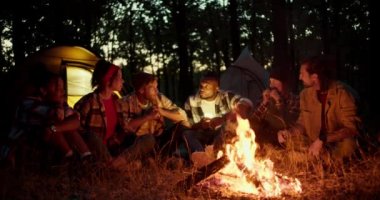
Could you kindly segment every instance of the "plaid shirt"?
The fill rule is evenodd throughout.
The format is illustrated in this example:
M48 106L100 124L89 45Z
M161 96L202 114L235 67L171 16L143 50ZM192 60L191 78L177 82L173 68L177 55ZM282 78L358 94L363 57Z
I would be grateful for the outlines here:
M250 103L250 100L243 98L239 95L231 93L231 92L219 90L217 95L215 99L215 107L216 117L221 117L235 108L236 105L241 101L249 101ZM204 114L202 108L201 109L202 100L198 92L197 94L189 97L185 103L184 108L188 117L190 124L194 124L199 122L204 116Z
M271 112L280 115L282 118L288 124L286 125L291 125L295 123L296 122L300 112L300 100L298 95L295 95L291 93L289 93L289 94L285 99L284 97L281 105L274 105L274 102L270 101L270 103L266 104L261 104L258 106L253 114L257 119L261 120L265 117L268 112Z
M52 124L55 117L54 117L56 106L52 104L45 102L39 97L26 97L17 108L14 123L11 130L9 134L9 138L14 140L20 137L26 133L35 133L37 134L42 131L42 129ZM63 106L65 118L75 113L75 111L66 104Z
M80 132L83 134L96 134L99 138L103 139L106 134L107 119L106 118L105 109L101 99L98 93L93 92L84 96L75 104L74 109L78 111L80 115ZM117 114L117 118L118 126L116 127L116 131L122 131L124 126L124 115L121 109L121 106L118 95L114 94L111 96L113 97Z
M137 96L134 92L122 98L122 109L125 113L127 117L126 120L126 129L131 132L135 132L137 136L148 134L152 134L157 135L161 134L164 128L164 122L163 118L156 120L152 120L144 122L137 130L133 130L133 128L129 126L129 122L134 119L139 118L143 116L149 112L152 108L153 104L150 102L146 105L141 105L138 100ZM157 106L163 109L176 112L180 112L182 117L174 121L175 123L179 122L186 121L186 115L184 111L165 96L159 92L158 97Z

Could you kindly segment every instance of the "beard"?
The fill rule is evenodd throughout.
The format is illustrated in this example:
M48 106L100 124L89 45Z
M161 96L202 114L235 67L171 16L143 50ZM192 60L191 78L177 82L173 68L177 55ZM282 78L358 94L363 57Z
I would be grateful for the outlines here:
M305 88L309 88L314 86L315 85L311 82L312 83L307 83L303 81L302 84L303 82L303 87Z

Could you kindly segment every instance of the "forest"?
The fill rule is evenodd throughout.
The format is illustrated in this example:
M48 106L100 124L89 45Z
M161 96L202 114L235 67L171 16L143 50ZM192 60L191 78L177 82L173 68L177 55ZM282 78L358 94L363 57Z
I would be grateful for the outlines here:
M124 66L126 78L132 72L148 68L163 80L162 91L178 101L183 102L194 90L195 74L202 69L208 69L219 72L230 66L245 46L250 47L254 57L263 67L287 67L296 81L298 77L297 70L299 61L306 57L322 53L335 55L339 63L339 78L349 83L366 99L370 96L367 89L373 85L371 60L373 52L375 22L372 11L375 7L371 1L328 1L304 0L300 1L274 0L269 1L259 0L250 1L228 0L199 0L115 1L70 0L66 1L10 1L9 5L1 8L0 26L1 76L6 77L18 68L27 56L41 49L56 45L79 45L91 50L101 57ZM177 86L183 90L173 87L173 82L179 82Z
M338 62L338 78L353 87L360 94L362 116L371 135L378 134L379 108L379 97L375 97L374 92L378 91L376 52L377 39L375 11L378 7L373 0L347 0L343 1L331 0L64 0L14 0L0 6L0 89L2 93L1 104L3 108L0 119L0 128L3 138L10 127L14 110L14 94L15 82L18 78L19 68L28 56L43 49L54 46L67 45L82 46L100 57L122 66L124 78L128 84L132 74L138 71L148 71L160 78L160 91L182 106L187 97L196 91L200 72L209 70L222 74L238 57L245 47L249 47L253 56L265 69L284 68L293 81L292 89L296 92L300 91L301 85L298 80L299 64L305 58L320 54L333 55ZM117 192L112 194L117 199L128 196ZM68 190L72 185L66 185L62 191ZM173 197L171 193L160 197ZM94 180L92 184L97 184L102 181ZM32 196L31 199L47 196ZM55 198L63 194L57 192ZM145 197L136 195L137 199ZM375 167L379 167L378 160ZM104 178L110 174L103 174Z

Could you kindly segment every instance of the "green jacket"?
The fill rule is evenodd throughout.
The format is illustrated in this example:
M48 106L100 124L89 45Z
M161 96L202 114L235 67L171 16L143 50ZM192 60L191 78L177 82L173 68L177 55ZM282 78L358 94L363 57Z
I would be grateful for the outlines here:
M334 81L330 86L328 90L324 114L326 115L325 119L326 121L327 135L339 131L348 131L349 134L353 136L358 134L358 126L361 121L357 114L357 108L355 99L348 86L338 81ZM304 88L300 94L300 115L297 121L298 128L299 128L313 141L318 138L321 127L321 112L322 106L317 97L317 91L313 88Z

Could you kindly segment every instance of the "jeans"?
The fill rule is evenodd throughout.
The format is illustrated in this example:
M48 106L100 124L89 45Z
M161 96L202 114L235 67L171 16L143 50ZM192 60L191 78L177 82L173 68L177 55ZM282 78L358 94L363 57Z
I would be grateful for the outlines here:
M205 151L205 145L214 145L214 151L215 151L222 147L223 143L223 135L220 129L214 130L194 130L188 129L183 132L183 138L188 148L189 154L193 152L200 151Z
M127 158L127 160L131 161L133 160L140 159L151 152L152 152L155 146L156 142L156 140L154 136L150 134L148 134L146 135L138 136L135 141L133 145L126 149L122 153L123 156Z

